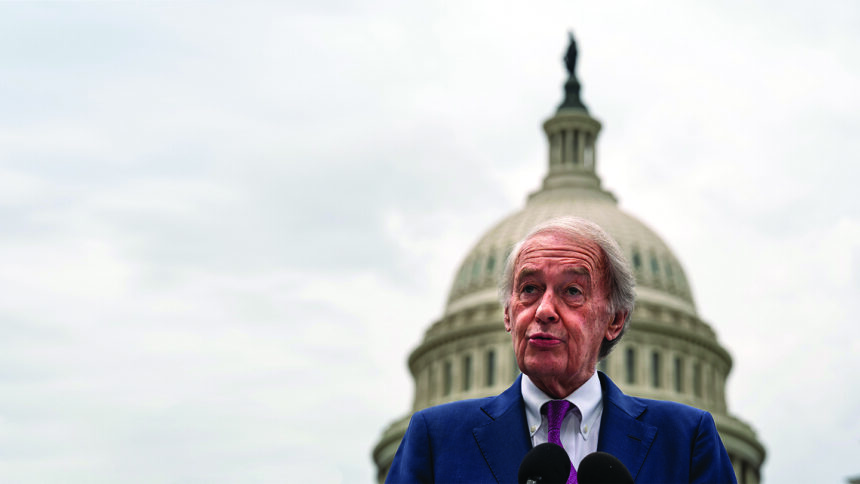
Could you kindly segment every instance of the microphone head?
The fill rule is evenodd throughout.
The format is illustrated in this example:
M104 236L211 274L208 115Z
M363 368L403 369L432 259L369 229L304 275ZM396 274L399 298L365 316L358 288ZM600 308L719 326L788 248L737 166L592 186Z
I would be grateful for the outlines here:
M613 455L603 452L596 452L586 456L580 463L577 474L577 479L580 484L633 484L634 480L625 465Z
M541 484L563 484L567 482L571 468L571 462L567 453L561 446L550 443L543 443L530 450L522 460L518 473L518 484L525 484L529 481Z

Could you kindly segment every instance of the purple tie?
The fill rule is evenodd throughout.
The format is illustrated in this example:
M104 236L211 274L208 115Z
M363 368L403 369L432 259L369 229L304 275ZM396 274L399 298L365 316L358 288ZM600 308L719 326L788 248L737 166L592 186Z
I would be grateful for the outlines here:
M548 442L564 447L563 446L560 439L561 424L566 414L573 405L567 400L551 400L545 404L548 423ZM571 462L571 469L567 484L577 484L577 475L576 470Z

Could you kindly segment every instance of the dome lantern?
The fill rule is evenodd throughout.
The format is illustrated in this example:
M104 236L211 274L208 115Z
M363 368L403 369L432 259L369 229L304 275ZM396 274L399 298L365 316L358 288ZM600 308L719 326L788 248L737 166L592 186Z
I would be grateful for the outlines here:
M601 128L601 123L590 115L580 97L580 86L575 70L578 53L573 33L569 32L570 45L564 58L569 77L565 85L565 97L554 116L547 120L543 126L548 142L549 169L543 183L542 190L531 197L539 196L541 192L557 188L577 189L589 191L591 195L615 201L614 197L608 192L601 189L601 182L596 173L596 140Z

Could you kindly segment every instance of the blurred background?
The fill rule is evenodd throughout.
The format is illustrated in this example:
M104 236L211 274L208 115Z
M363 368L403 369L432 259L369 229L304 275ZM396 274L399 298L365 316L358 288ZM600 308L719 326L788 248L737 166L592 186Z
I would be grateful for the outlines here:
M860 324L860 196L860 115L860 6L851 1L694 4L677 1L601 5L596 2L402 2L25 2L0 4L0 444L0 479L4 482L375 482L371 451L388 422L410 410L413 388L404 360L439 315L461 259L488 228L521 206L546 173L547 147L541 124L561 102L568 29L577 35L582 99L604 126L597 144L599 176L626 209L663 236L686 269L700 313L735 359L727 390L730 410L752 425L767 449L763 482L841 482L860 473Z

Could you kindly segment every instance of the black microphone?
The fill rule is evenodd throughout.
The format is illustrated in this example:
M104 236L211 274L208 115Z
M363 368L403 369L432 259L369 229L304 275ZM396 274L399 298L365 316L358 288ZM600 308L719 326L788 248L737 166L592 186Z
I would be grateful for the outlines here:
M634 480L625 465L613 455L603 452L595 452L586 456L581 462L578 469L577 478L579 484L633 484Z
M571 468L571 462L567 453L561 446L546 442L538 445L528 452L522 460L518 473L518 484L563 484L567 482Z

